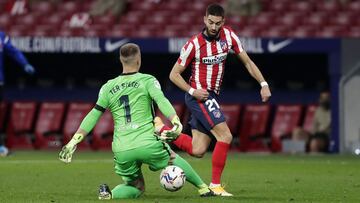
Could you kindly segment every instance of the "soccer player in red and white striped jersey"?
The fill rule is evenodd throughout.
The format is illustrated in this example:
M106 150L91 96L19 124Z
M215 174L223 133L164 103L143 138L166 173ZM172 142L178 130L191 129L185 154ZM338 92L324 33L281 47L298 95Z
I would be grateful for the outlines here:
M200 33L192 37L183 47L181 51L180 56L172 69L170 76L171 81L176 84L179 88L186 92L185 98L185 102L192 115L190 122L193 138L185 134L181 134L173 143L181 149L196 157L202 157L206 152L211 140L209 135L213 134L217 140L212 157L212 180L210 187L216 195L225 196L231 196L233 195L225 191L220 182L222 172L224 168L232 137L231 133L225 121L225 118L217 102L221 84L225 68L225 62L228 54L232 49L243 63L252 77L256 79L262 87L260 92L263 102L267 101L271 95L268 85L258 68L244 50L238 37L230 27L224 26L224 10L219 4L211 4L207 8L204 18L204 22L206 26ZM180 74L188 67L191 67L192 73L188 84Z

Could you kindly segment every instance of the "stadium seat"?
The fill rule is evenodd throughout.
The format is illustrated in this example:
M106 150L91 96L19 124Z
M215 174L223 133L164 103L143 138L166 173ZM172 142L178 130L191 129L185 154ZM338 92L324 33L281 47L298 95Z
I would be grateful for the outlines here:
M356 16L354 16L354 14L350 12L340 12L336 15L332 17L331 16L330 23L331 25L348 26L353 26L354 21L355 23Z
M91 147L96 150L102 149L106 149L111 150L111 145L113 138L114 124L113 119L111 113L107 110L102 116L95 127L92 132L92 136Z
M47 16L52 13L54 12L55 8L53 4L51 2L47 1L41 1L39 2L35 2L31 4L31 12L43 15L43 16Z
M36 102L14 102L11 107L10 118L7 127L6 131L7 137L7 146L10 148L14 148L29 149L33 148L33 141L34 135L32 134L33 126L36 114Z
M178 104L173 104L173 106L176 112L180 119L181 120L182 120L184 113L185 107L184 109L184 104L176 103ZM172 125L170 121L163 115L159 109L159 107L156 111L156 116L159 116L162 120L166 126L172 127Z
M94 105L91 103L77 103L73 102L75 103L70 103L66 114L65 122L63 128L64 143L67 143L72 137L80 125L82 121L87 114L92 109ZM89 148L89 142L85 138L78 146L78 148Z
M242 118L240 121L240 126L239 137L240 145L239 147L241 151L249 152L254 151L268 151L268 148L264 142L264 138L269 119L270 113L270 105L261 104L263 105L246 105L244 111Z
M0 133L4 130L5 124L5 119L7 111L7 103L3 102L0 102Z
M65 103L59 102L45 102L40 105L40 109L38 115L37 121L35 127L35 141L34 145L36 149L47 148L60 148L62 145L63 135L62 137L61 131L62 123L65 111Z
M358 13L360 12L360 2L358 1L351 1L353 2L349 2L347 5L347 6L346 10L351 12Z
M314 36L316 31L316 27L310 26L301 26L299 27L294 30L290 30L289 32L289 36L295 37L298 38L303 38L310 37Z
M317 1L316 8L319 11L325 11L332 14L333 15L342 8L341 7L341 6L338 1Z
M305 116L303 124L303 129L308 132L312 132L313 128L313 121L315 113L317 106L318 105L309 105L309 107L308 105L305 113Z
M290 135L292 131L295 127L299 125L300 120L302 111L302 109L301 105L278 105L276 109L275 116L272 126L271 135L271 145L272 151L277 152L281 151L282 150L281 139L285 136Z
M5 30L9 29L7 28L10 27L12 23L12 19L10 15L11 14L4 13L2 14L0 14L0 29Z
M304 25L313 26L317 26L318 28L324 25L328 22L329 19L328 18L329 14L326 12L317 12L315 13L309 14L309 16L306 16L303 21Z
M221 111L223 112L226 119L226 122L232 134L235 135L238 131L238 124L240 119L241 105L237 104L222 104L221 107Z

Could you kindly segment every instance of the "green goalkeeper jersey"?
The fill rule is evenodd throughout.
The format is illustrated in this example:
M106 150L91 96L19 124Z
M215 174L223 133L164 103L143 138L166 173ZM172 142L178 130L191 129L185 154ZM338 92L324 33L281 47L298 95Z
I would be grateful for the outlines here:
M155 101L163 114L167 117L175 114L175 110L163 93L159 83L156 78L151 75L136 72L134 73L123 74L105 83L100 90L98 99L96 105L105 109L109 109L114 120L114 131L112 149L115 152L129 150L147 145L152 143L157 139L154 135L153 114L153 107L152 102Z

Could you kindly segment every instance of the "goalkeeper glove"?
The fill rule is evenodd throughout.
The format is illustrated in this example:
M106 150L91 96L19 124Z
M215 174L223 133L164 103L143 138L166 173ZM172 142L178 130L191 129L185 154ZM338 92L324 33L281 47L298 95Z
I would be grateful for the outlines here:
M183 126L182 125L178 116L176 114L171 121L173 128L169 130L165 130L161 133L160 138L162 140L166 142L170 142L176 140L178 136L179 136L182 131Z
M72 156L76 149L78 143L80 143L83 139L84 137L85 136L79 133L76 133L69 142L69 143L65 145L62 149L59 154L59 159L65 163L70 163L72 159Z

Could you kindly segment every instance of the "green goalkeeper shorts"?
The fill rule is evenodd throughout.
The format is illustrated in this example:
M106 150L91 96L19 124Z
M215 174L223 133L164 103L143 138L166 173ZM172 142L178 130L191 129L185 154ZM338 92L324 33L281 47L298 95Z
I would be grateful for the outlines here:
M168 165L170 158L170 148L167 144L160 141L154 141L154 143L147 146L139 148L126 151L118 152L114 153L115 173L121 176L125 183L128 183L137 180L142 175L141 170L141 166L143 163L149 165L149 170L156 171L164 168Z

